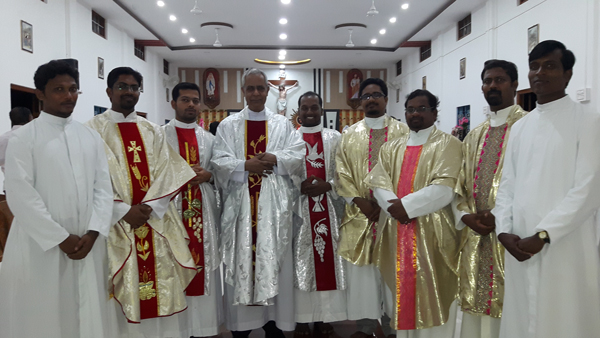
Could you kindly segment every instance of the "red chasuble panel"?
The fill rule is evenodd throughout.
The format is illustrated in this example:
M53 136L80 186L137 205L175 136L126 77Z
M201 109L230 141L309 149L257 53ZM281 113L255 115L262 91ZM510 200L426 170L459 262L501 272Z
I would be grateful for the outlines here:
M155 230L147 223L134 230L135 238L135 244L139 276L139 292L141 319L145 319L158 317L158 313L159 304L156 277L156 269L154 243ZM130 184L132 195L132 206L140 204L145 196L150 186L150 178L149 170L144 143L136 123L119 123L118 126L126 157Z
M317 291L325 291L337 289L336 282L333 246L332 245L330 220L327 199L327 193L316 197L308 197L309 202L310 220L313 243L313 251ZM307 146L307 154L305 158L306 164L307 177L316 176L326 181L326 173L322 135L319 131L318 133L302 134Z
M247 120L245 132L246 138L246 160L252 159L255 156L266 151L268 140L268 134L267 121L251 121ZM253 268L253 276L256 257L257 228L258 204L262 181L262 176L256 174L250 173L248 179L249 192L251 205L252 233L252 246L253 252L252 256Z
M190 240L188 246L197 268L197 274L186 289L186 296L203 296L205 293L205 275L204 268L205 258L203 240L202 194L199 186L187 184L182 190L182 219ZM199 163L199 152L195 129L175 128L177 133L180 154L191 167Z

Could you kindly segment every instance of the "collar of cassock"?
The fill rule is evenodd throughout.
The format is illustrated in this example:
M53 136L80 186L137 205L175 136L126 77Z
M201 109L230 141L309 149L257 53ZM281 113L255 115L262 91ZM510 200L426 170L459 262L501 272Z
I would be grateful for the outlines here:
M127 122L132 123L136 123L137 121L137 113L138 112L134 111L125 117L122 113L111 110L113 109L108 109L105 113L111 114L110 115L110 117L117 123L125 123Z
M185 123L174 119L173 122L175 127L185 129L195 129L198 124L194 122L190 123Z
M536 109L541 113L563 112L571 107L569 107L571 101L568 95L565 95L565 96L559 99L543 104L537 104Z
M38 119L44 122L55 125L64 127L68 124L73 120L72 115L66 118L55 116L42 111L39 116Z
M381 116L376 118L365 117L364 120L367 126L372 129L383 129L384 127L385 118L385 114Z
M513 110L514 106L514 105L508 107L495 112L490 113L490 126L493 127L497 127L502 125L505 124L511 111Z
M410 132L409 141L408 139L407 145L412 146L416 146L423 145L427 140L434 128L434 124L428 128L420 130L416 132L412 130Z
M307 127L301 126L299 130L304 134L305 133L307 134L321 132L323 129L322 125L320 123L319 125L311 127Z
M267 120L266 115L266 109L263 109L263 110L259 112L255 112L251 110L248 107L247 111L248 115L248 120L253 121L263 121Z

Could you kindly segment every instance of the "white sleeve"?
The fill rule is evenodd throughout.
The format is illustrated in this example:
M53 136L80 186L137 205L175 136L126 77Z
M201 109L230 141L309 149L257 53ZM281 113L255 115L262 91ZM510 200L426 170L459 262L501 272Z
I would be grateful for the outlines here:
M278 158L277 161L277 166L276 164L273 168L273 173L277 175L284 176L289 175L289 174L285 167L282 163L281 164Z
M120 221L129 211L131 207L131 206L123 202L119 201L114 201L113 204L113 210L112 214L111 225L113 225Z
M466 224L462 221L462 217L465 215L470 214L460 210L458 210L457 205L458 207L458 203L456 198L455 197L452 201L451 205L453 213L455 217L455 227L457 230L461 230L465 228Z
M389 216L391 216L388 211L388 208L393 204L387 201L389 200L398 199L397 195L396 195L391 191L380 188L375 188L377 189L373 190L373 195L377 201L382 210Z
M235 169L229 178L232 181L234 181L242 183L246 182L248 179L249 172L245 170L245 161L243 161L239 163L239 164Z
M111 223L112 213L112 209L114 204L113 199L113 193L109 170L103 141L97 136L97 143L98 160L95 167L94 190L94 205L88 231L96 231L107 238L111 227L114 223Z
M347 204L348 205L350 206L354 204L353 199L356 197L343 197Z
M168 195L157 200L150 201L144 203L152 208L152 213L156 218L161 219L163 218L168 208L172 195Z
M416 192L410 194L402 198L402 203L410 219L426 215L435 212L451 203L454 197L454 193L451 187L437 184L432 184Z

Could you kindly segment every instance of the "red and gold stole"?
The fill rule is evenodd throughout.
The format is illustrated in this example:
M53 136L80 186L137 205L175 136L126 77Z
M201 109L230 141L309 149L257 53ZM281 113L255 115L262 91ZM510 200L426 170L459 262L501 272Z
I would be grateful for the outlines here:
M328 206L327 193L316 197L308 197L310 216L310 221L313 244L313 251L317 291L337 290L336 282L334 258L334 254L331 237L331 230ZM305 158L307 177L311 177L313 175L327 181L324 154L324 148L321 131L316 133L304 133L303 136L307 146L307 154Z
M187 184L182 190L182 219L190 240L188 246L197 268L197 274L185 290L187 296L203 296L205 293L205 276L204 265L205 261L203 235L202 193L199 185L193 185ZM180 154L191 167L199 163L199 152L195 129L176 128Z
M396 269L396 291L397 313L397 322L398 330L412 330L416 329L416 281L417 259L417 246L416 219L414 219L408 224L403 224L397 221L397 246ZM397 189L397 197L401 198L413 192L414 192L414 180L421 153L422 146L407 146L404 157Z
M252 159L256 155L266 152L266 149L268 141L268 134L267 121L254 121L246 120L245 137L245 141L246 147L245 152L246 156L246 160ZM249 192L251 205L252 235L252 255L253 275L254 277L254 269L256 258L257 226L258 208L258 203L262 181L262 176L256 174L250 173L248 179Z
M141 319L154 318L159 316L159 304L156 275L156 268L154 244L154 229L147 223L134 230L135 238L135 244L139 277L139 292ZM151 184L150 179L149 167L144 143L136 123L117 123L123 145L128 169L130 185L132 196L132 206L140 204L145 196Z

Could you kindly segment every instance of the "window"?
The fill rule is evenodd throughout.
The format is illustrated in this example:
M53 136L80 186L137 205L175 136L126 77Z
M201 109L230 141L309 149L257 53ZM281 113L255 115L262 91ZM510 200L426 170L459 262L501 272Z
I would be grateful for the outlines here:
M471 33L471 14L468 15L468 16L458 22L458 41Z
M398 76L402 74L402 60L401 60L396 63L396 76Z
M420 62L422 62L427 59L431 56L431 44L429 43L428 45L422 46L420 48Z
M517 0L518 4L517 2L517 5L520 5L528 1L529 0Z
M106 38L106 36L105 19L100 15L94 11L92 11L92 28L93 32L104 38Z
M136 42L134 44L134 55L143 60L145 60L145 46Z
M163 59L163 72L167 75L169 75L169 62L167 60Z

